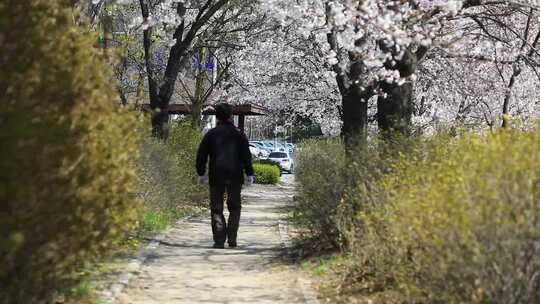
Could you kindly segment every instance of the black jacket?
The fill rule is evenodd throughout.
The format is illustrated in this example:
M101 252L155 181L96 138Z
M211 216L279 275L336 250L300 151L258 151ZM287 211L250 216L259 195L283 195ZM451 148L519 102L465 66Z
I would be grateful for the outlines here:
M209 183L213 185L218 184L231 183L238 182L243 183L244 179L243 171L248 176L254 175L252 160L247 137L230 122L219 122L217 126L209 131L204 137L199 147L197 154L196 168L199 176L203 176L206 171L206 164L209 156L210 159L209 166Z

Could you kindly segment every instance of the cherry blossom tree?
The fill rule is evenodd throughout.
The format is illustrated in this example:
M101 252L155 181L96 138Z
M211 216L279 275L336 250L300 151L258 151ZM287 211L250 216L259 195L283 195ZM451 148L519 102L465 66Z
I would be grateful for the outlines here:
M226 87L226 93L230 100L244 102L251 102L266 106L271 114L267 123L272 124L282 120L280 116L286 115L287 119L283 122L285 126L290 127L295 123L302 120L310 120L322 126L326 134L335 134L340 127L340 98L333 74L330 70L330 66L325 59L325 50L321 49L321 45L312 37L305 38L300 35L291 27L283 27L271 23L267 26L274 29L250 41L246 47L236 52L234 59L235 64L231 68L230 75Z
M118 0L141 15L129 22L132 29L141 31L144 52L143 71L149 81L147 86L152 106L159 110L154 118L154 128L160 132L167 116L167 106L176 87L197 75L189 74L191 57L200 49L213 54L224 68L218 84L219 97L240 102L250 101L266 105L277 115L287 115L291 124L298 119L308 118L321 124L328 135L340 129L348 144L365 139L370 125L376 122L383 135L396 131L407 134L413 129L424 128L432 130L443 123L460 123L477 127L486 126L493 128L503 124L503 117L519 115L525 119L538 116L538 42L540 29L535 1L429 0L303 0L291 1L283 0L237 1ZM142 66L134 60L126 65ZM195 98L198 105L206 99ZM191 96L209 96L190 92ZM278 119L270 117L269 123Z
M193 104L193 125L198 128L203 105L225 77L231 63L230 59L232 51L242 48L246 39L252 33L257 32L263 23L264 15L258 13L255 9L257 2L249 3L232 0L193 0L189 1L169 0L118 0L116 1L93 1L88 4L87 12L93 12L108 5L102 5L108 2L112 15L122 20L114 20L114 24L123 23L128 28L122 32L140 39L143 56L142 64L147 82L146 88L149 95L150 105L154 112L152 123L154 134L165 139L167 133L168 109L171 99L179 97ZM213 72L208 75L206 68L207 62L206 58L210 58L219 70L216 76ZM137 70L123 64L124 70ZM140 66L141 62L134 61L130 63Z
M455 100L452 111L446 111L446 122L450 118L456 121L472 123L477 126L481 123L493 128L500 123L507 127L508 120L501 117L513 114L525 120L535 117L534 109L537 105L537 85L539 80L538 65L538 41L540 37L540 24L538 20L538 13L532 8L495 3L466 10L448 23L438 38L438 42L433 48L419 74L421 88L418 92L418 98L424 106L430 99L438 103L442 101Z
M489 44L486 49L493 50L501 38L486 32L485 24L499 32L507 32L514 27L513 23L524 24L523 19L527 20L528 27L522 28L520 33L504 36L507 46L506 53L513 53L513 59L499 60L495 58L497 72L492 75L505 79L506 84L490 82L504 92L505 108L502 113L507 113L512 90L516 85L516 79L522 72L520 65L535 66L536 45L533 28L536 21L534 17L535 10L529 6L522 6L526 1L505 2L501 1L317 1L303 1L289 2L273 0L267 6L277 19L286 24L295 24L300 33L314 33L327 36L328 48L328 62L332 64L342 99L343 121L343 132L347 140L360 135L365 136L367 127L369 102L377 101L377 118L380 131L396 130L405 133L409 132L418 99L414 92L425 92L419 100L427 102L426 87L422 82L420 91L414 88L418 75L417 70L421 67L424 71L429 65L427 57L436 62L447 61L446 54L457 48L472 50L478 49L478 45ZM489 54L467 54L467 58L478 65L485 64L485 59ZM521 21L517 19L501 21L505 14L523 15ZM453 107L468 109L462 98L454 102ZM464 31L470 32L470 37L477 36L476 40L463 38ZM501 10L500 16L494 15L493 9ZM485 83L477 82L478 88L485 87ZM512 67L510 75L504 65ZM478 24L471 28L470 22ZM479 77L485 79L485 74ZM475 101L482 104L480 99Z
M440 28L440 20L455 13L457 9L453 2L435 1L416 3L411 1L300 1L293 3L284 1L274 0L267 6L282 22L295 24L300 32L314 34L316 41L326 40L326 58L335 74L337 86L342 100L343 133L348 143L357 138L365 138L367 133L369 100L374 96L380 95L378 117L380 129L405 129L410 125L411 114L412 84L418 63L426 53L431 42L432 34Z

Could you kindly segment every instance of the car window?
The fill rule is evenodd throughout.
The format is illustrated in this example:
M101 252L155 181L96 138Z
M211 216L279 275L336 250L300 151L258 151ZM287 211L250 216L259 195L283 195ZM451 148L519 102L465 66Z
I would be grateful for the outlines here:
M286 158L288 157L286 153L278 152L272 152L271 154L270 152L269 158Z

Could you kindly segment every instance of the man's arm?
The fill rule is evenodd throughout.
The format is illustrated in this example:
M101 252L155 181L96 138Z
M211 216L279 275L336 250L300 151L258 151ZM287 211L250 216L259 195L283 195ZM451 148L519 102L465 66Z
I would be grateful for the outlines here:
M250 152L248 139L244 133L242 133L241 136L241 151L242 161L245 172L247 176L252 176L254 175L254 171L253 167L252 160L251 152Z
M204 176L206 171L206 166L208 159L210 148L209 133L207 133L203 138L203 139L200 144L198 149L196 163L196 168L198 176Z

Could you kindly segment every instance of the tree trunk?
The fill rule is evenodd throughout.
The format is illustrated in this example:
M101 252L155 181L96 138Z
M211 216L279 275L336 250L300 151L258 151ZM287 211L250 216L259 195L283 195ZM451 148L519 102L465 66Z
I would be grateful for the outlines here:
M513 72L510 79L505 96L503 104L502 117L502 128L508 128L510 124L509 109L510 103L512 96L512 91L516 81L516 78L520 75L521 71L521 70L516 62L513 66Z
M192 127L195 129L201 129L201 121L202 107L205 100L205 86L204 86L206 75L206 57L207 53L206 48L200 48L198 56L198 63L196 71L196 76L195 91L194 96L192 100L192 111L191 115L192 123Z
M161 109L167 109L174 91L175 86L180 70L190 58L189 53L199 31L214 16L217 11L229 3L230 0L219 0L212 4L212 1L207 1L204 9L200 11L188 32L183 36L185 28L184 22L178 26L173 37L178 40L171 48L168 61L165 69L164 78L159 88L159 101ZM177 15L181 18L183 18L187 11L186 4L183 2L179 2L177 9Z
M211 1L204 1L207 3L200 9L186 34L185 22L183 21L177 27L173 36L177 41L171 48L162 81L158 84L156 80L152 66L150 51L151 43L151 27L145 30L143 39L144 43L145 59L147 69L150 95L150 106L153 111L152 122L152 126L153 134L159 138L166 139L168 135L168 109L171 98L174 92L175 85L180 71L190 58L190 52L193 44L198 34L217 12L219 10L229 3L230 0L219 0L215 2ZM178 3L176 15L183 20L188 9L183 1ZM144 0L139 0L142 14L145 21L149 19L149 10L148 3Z
M196 130L200 130L201 128L201 121L202 109L202 105L199 103L192 103L192 109L191 114L192 118L191 123L192 128Z
M347 151L350 152L358 145L367 140L368 112L368 101L373 95L373 91L371 87L362 87L366 84L362 80L362 76L365 72L365 65L360 59L360 55L350 51L349 56L352 63L349 73L348 87L346 83L340 84L340 90L342 97L342 119L343 123L342 130L342 135L344 139ZM341 81L347 81L342 77L338 77L338 83Z
M394 132L403 135L407 136L411 134L412 118L414 107L413 102L414 84L412 80L407 80L404 84L400 85L396 82L390 83L383 81L378 84L386 96L379 96L377 102L378 111L377 116L379 130L385 138L391 137ZM384 64L387 69L398 71L402 79L409 77L415 73L418 67L418 63L427 53L429 48L421 45L415 53L409 49L405 50L398 61L393 60L389 60ZM398 57L399 53L394 47L388 48L383 40L378 43L382 49L391 51L394 58Z
M372 88L366 88L361 85L366 85L362 80L362 76L366 73L366 68L362 59L362 54L355 52L348 52L348 56L351 63L350 69L348 73L343 69L339 63L334 64L333 68L336 75L336 80L340 94L342 98L341 117L343 123L342 128L342 136L345 142L346 149L348 153L359 143L366 140L367 136L368 114L368 101L373 95ZM334 29L327 34L327 40L331 48L337 55L340 60L341 49ZM332 9L330 2L326 1L326 21L327 25L331 25L334 21L331 13ZM362 38L355 41L355 46L360 46L365 43L365 39Z
M169 120L169 115L168 110L162 110L158 109L154 111L153 112L151 121L152 125L152 133L154 137L164 140L168 140L169 130L168 122Z
M382 82L380 86L386 94L386 96L378 96L377 105L378 112L377 117L379 129L384 137L389 137L392 133L396 132L403 135L409 135L411 130L413 107L413 82L407 82L401 86L396 83L390 83Z
M343 123L342 130L342 134L348 151L349 150L365 140L367 136L368 114L368 101L371 96L368 94L359 92L357 89L350 89L342 98L342 110L343 114L342 119Z
M145 62L147 71L150 102L150 106L152 111L151 126L152 124L152 135L161 139L166 140L168 136L168 122L169 118L168 111L168 104L163 103L158 93L158 84L155 76L155 72L152 61L152 55L151 51L152 47L152 27L149 27L143 31L143 45L145 58ZM147 4L144 0L140 0L140 4L142 15L145 21L147 21L149 17L149 9Z

